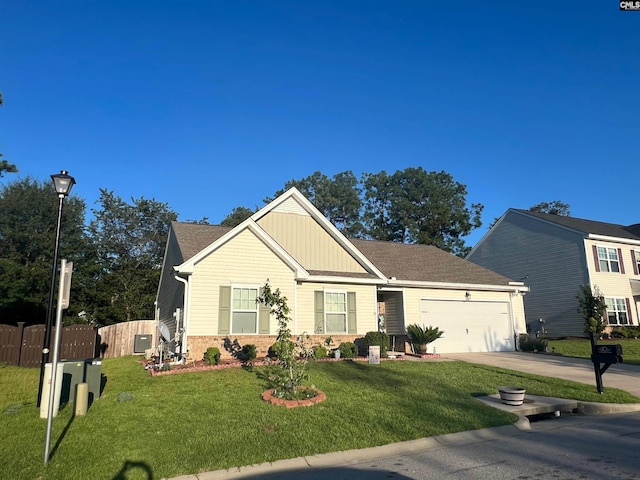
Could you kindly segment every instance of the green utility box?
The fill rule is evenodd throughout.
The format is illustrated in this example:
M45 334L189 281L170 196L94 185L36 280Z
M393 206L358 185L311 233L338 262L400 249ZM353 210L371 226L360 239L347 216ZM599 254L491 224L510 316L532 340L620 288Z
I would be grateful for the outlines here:
M100 397L102 378L101 369L102 359L92 359L70 360L62 362L63 366L63 374L61 398L61 404L66 403L75 403L76 392L78 383L87 383L89 396L88 403L90 405Z
M85 360L85 371L84 382L88 384L89 396L88 402L89 406L100 397L102 377L101 370L102 360L98 358L94 359L89 359Z

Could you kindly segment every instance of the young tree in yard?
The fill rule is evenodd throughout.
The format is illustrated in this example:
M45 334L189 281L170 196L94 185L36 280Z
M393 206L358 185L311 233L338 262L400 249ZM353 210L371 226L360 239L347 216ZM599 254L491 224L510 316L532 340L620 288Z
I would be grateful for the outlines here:
M579 303L578 312L583 316L585 323L584 332L588 335L593 335L598 339L602 334L606 326L605 320L606 304L605 299L596 286L593 290L589 285L581 285L579 293L577 297Z
M268 382L274 387L274 396L281 398L298 399L305 395L314 396L313 390L301 389L303 382L308 379L307 364L308 359L312 354L307 347L306 336L302 335L295 344L291 339L291 332L288 326L290 309L287 302L287 298L282 295L279 289L272 290L268 279L256 301L270 308L271 313L275 315L278 325L278 332L275 347L275 351L278 361L278 366L267 371ZM299 358L296 354L296 349L301 349Z
M137 199L133 198L131 203L127 203L110 191L101 188L100 208L92 210L94 216L89 225L88 230L96 253L98 272L95 307L91 313L98 323L105 325L125 321L154 318L154 301L160 274L168 230L171 221L176 220L177 216L167 204L142 198Z
M58 207L59 202L52 182L41 182L28 177L3 186L0 191L0 323L12 324L23 321L28 325L45 323L48 301L55 240ZM82 199L72 196L65 201L61 222L60 257L74 262L74 270L71 295L73 299L64 319L77 317L77 312L83 308L80 285L86 280L86 271L83 267L86 250L86 238L83 232L85 205Z

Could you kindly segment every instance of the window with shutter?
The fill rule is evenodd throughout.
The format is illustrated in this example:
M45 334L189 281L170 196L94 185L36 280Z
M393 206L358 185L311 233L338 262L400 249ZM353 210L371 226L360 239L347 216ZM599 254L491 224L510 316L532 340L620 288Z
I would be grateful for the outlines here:
M353 334L357 333L356 314L356 293L336 290L315 291L315 333L343 334L348 333Z
M629 316L627 306L627 298L605 297L606 306L607 320L609 325L625 325L629 324Z
M597 271L606 272L613 272L618 273L621 271L620 266L619 249L607 247L597 246L597 254L598 266Z
M232 334L254 334L258 333L258 304L256 301L258 297L259 288L252 286L233 286L231 296L231 326L230 330Z

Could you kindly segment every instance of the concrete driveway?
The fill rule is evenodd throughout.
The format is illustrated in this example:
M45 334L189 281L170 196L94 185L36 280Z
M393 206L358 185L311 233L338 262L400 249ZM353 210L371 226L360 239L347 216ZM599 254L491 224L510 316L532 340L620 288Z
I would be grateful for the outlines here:
M487 365L529 373L569 380L592 385L596 388L595 375L593 365L590 360L579 359L550 354L538 354L522 352L494 352L490 353L467 353L441 354L443 358ZM621 364L615 364L610 367L602 377L605 391L609 387L617 388L628 392L640 398L640 366Z

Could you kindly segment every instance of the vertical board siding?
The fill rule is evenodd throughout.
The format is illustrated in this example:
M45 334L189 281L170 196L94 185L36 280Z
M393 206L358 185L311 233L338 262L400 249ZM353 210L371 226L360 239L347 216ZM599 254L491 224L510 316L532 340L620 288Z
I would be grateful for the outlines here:
M403 292L384 292L383 297L385 305L385 329L387 334L392 335L404 335L406 330L403 313Z
M534 332L538 327L540 317L545 320L545 328L550 336L583 335L583 320L577 311L577 296L581 284L589 284L589 276L587 266L587 258L594 261L590 250L586 256L583 235L519 213L510 211L469 256L468 260L517 281L523 281L531 290L524 297L526 322Z
M152 351L157 345L159 336L156 329L156 322L153 320L140 320L120 323L99 328L98 333L103 352L102 354L103 358L115 358L134 354L134 343L136 335L152 335Z
M258 224L271 236L305 268L311 270L366 273L365 269L319 224L310 216L287 213L271 212L259 220Z

